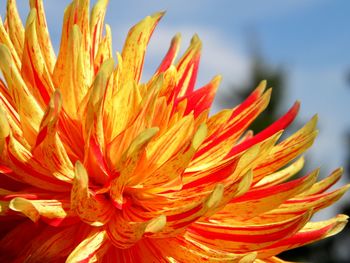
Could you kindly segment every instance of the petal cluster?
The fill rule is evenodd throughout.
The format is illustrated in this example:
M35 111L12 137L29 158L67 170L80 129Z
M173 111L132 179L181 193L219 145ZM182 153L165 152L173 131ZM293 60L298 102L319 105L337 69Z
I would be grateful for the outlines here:
M313 214L337 201L349 189L349 184L333 191L327 191L341 176L343 170L337 169L328 177L316 183L318 169L298 179L292 179L302 169L304 162L302 155L312 144L316 136L316 116L288 138L280 140L281 135L298 114L299 102L295 103L286 114L260 133L254 134L248 130L250 125L268 105L271 91L263 80L249 97L237 107L208 116L221 76L215 77L205 86L195 90L195 86L202 43L196 34L181 58L176 59L181 38L177 34L172 40L168 51L152 78L144 84L140 82L146 49L150 38L163 13L157 13L144 19L130 29L122 51L116 54L117 64L113 58L111 28L103 23L108 0L98 0L91 11L89 0L73 0L65 10L60 47L57 58L50 40L42 0L30 0L30 12L24 26L18 14L15 0L8 0L6 19L0 22L0 66L3 77L0 83L0 262L160 262L284 262L276 257L280 252L307 244L338 233L346 224L347 216L339 215L327 221L308 222Z

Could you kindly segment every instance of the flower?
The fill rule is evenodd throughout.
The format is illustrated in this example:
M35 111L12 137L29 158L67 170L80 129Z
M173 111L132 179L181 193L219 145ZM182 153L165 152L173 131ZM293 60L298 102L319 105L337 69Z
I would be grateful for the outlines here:
M184 55L174 64L180 42L180 36L175 36L165 57L152 78L146 83L140 82L146 47L154 29L164 13L157 13L144 19L130 30L121 54L117 53L117 67L112 56L111 29L103 23L108 0L98 0L89 16L89 0L74 0L65 11L60 48L57 58L50 42L42 0L30 0L30 12L24 27L18 14L15 0L8 0L6 20L0 23L0 66L5 81L0 81L0 172L1 236L0 245L2 262L157 262L284 262L275 256L279 253L338 233L346 224L347 216L343 215L321 222L308 222L313 214L337 201L350 186L326 192L341 176L342 170L337 168L327 179L316 182L318 169L299 179L287 181L301 170L304 160L300 155L310 147L316 136L316 116L298 131L283 141L278 140L283 131L294 119L299 109L299 102L295 103L287 113L266 129L255 135L247 130L256 117L267 107L271 91L264 80L245 101L233 109L225 110L211 116L208 113L221 77L216 77L201 89L194 89L201 51L201 42L196 34Z

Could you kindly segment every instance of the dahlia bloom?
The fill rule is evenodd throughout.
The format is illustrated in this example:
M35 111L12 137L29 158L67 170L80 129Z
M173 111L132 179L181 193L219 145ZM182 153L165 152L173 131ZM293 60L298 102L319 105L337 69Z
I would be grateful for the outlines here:
M0 22L0 66L4 80L0 80L0 191L1 217L0 262L153 262L284 262L276 257L280 252L307 244L338 233L346 224L347 216L339 215L327 221L309 222L310 217L319 210L332 204L344 194L349 185L330 192L325 192L341 177L342 169L337 169L326 179L316 182L318 169L298 179L289 180L303 168L304 158L299 156L310 147L317 134L316 128L317 117L313 117L305 126L283 141L278 140L284 129L295 119L300 103L295 103L287 113L266 129L255 135L247 129L257 116L267 107L271 92L263 81L245 101L233 109L224 110L212 116L207 115L221 78L215 76L210 83L199 89L194 89L200 56L201 43L198 37L194 36L186 52L174 63L180 45L180 36L175 36L171 42L169 50L152 78L146 84L140 81L146 48L153 31L164 13L157 13L144 19L130 30L121 54L117 53L117 67L113 59L110 27L103 23L108 0L98 0L90 14L88 0L74 0L65 10L60 49L57 58L50 42L42 0L30 0L30 12L24 27L18 14L15 0L8 0L6 20Z

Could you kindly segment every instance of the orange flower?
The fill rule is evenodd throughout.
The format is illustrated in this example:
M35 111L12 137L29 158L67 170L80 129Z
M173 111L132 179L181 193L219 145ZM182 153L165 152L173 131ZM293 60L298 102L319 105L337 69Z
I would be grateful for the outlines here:
M342 170L337 168L328 178L316 183L318 169L301 178L285 182L303 168L304 159L300 155L312 144L317 134L315 117L293 135L280 142L279 137L296 116L299 106L298 102L282 117L263 131L255 135L246 129L268 105L271 89L265 90L266 82L262 82L244 102L233 109L222 111L212 117L207 116L221 77L215 77L207 86L194 90L202 43L195 35L185 54L174 64L181 37L175 36L165 57L152 78L146 83L140 83L145 51L152 32L163 14L157 13L144 19L130 30L121 55L117 53L117 67L112 57L111 30L104 22L107 0L98 0L89 16L89 0L74 0L65 11L60 49L57 59L51 44L41 0L30 0L31 10L24 28L18 14L15 0L8 0L6 21L0 23L0 65L5 81L0 81L0 152L1 262L183 262L284 262L274 256L282 252L338 233L346 224L347 216L341 215L326 221L313 223L307 222L314 213L338 200L350 186L325 193L340 177Z

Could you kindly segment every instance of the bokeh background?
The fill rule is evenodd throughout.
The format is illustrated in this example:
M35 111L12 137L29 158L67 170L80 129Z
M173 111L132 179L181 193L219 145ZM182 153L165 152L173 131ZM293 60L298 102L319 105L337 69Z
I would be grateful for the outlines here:
M146 58L143 80L147 80L155 70L166 51L173 35L181 31L182 36L182 52L186 48L193 34L197 33L204 43L197 87L202 86L218 73L224 77L213 108L213 113L223 108L232 107L241 101L257 84L260 80L265 79L274 88L272 104L267 113L254 128L258 130L287 110L295 100L301 100L302 106L298 119L288 132L293 132L318 112L319 117L319 136L311 150L306 155L307 163L304 173L321 166L321 178L340 166L345 166L345 176L339 185L350 181L349 171L350 165L350 80L350 0L250 0L242 1L222 0L218 1L210 0L138 0L122 1L110 0L106 21L112 27L114 49L120 52L129 28L144 17L158 11L168 11L155 31ZM282 255L284 259L314 262L350 262L350 232L348 227L346 231L336 237L302 249L292 251ZM55 49L58 50L63 12L70 0L44 0L49 28ZM349 192L338 204L315 216L314 220L321 220L346 210L349 215L350 197ZM24 22L28 12L28 0L16 0ZM4 18L6 6L6 0L0 0L0 13Z

